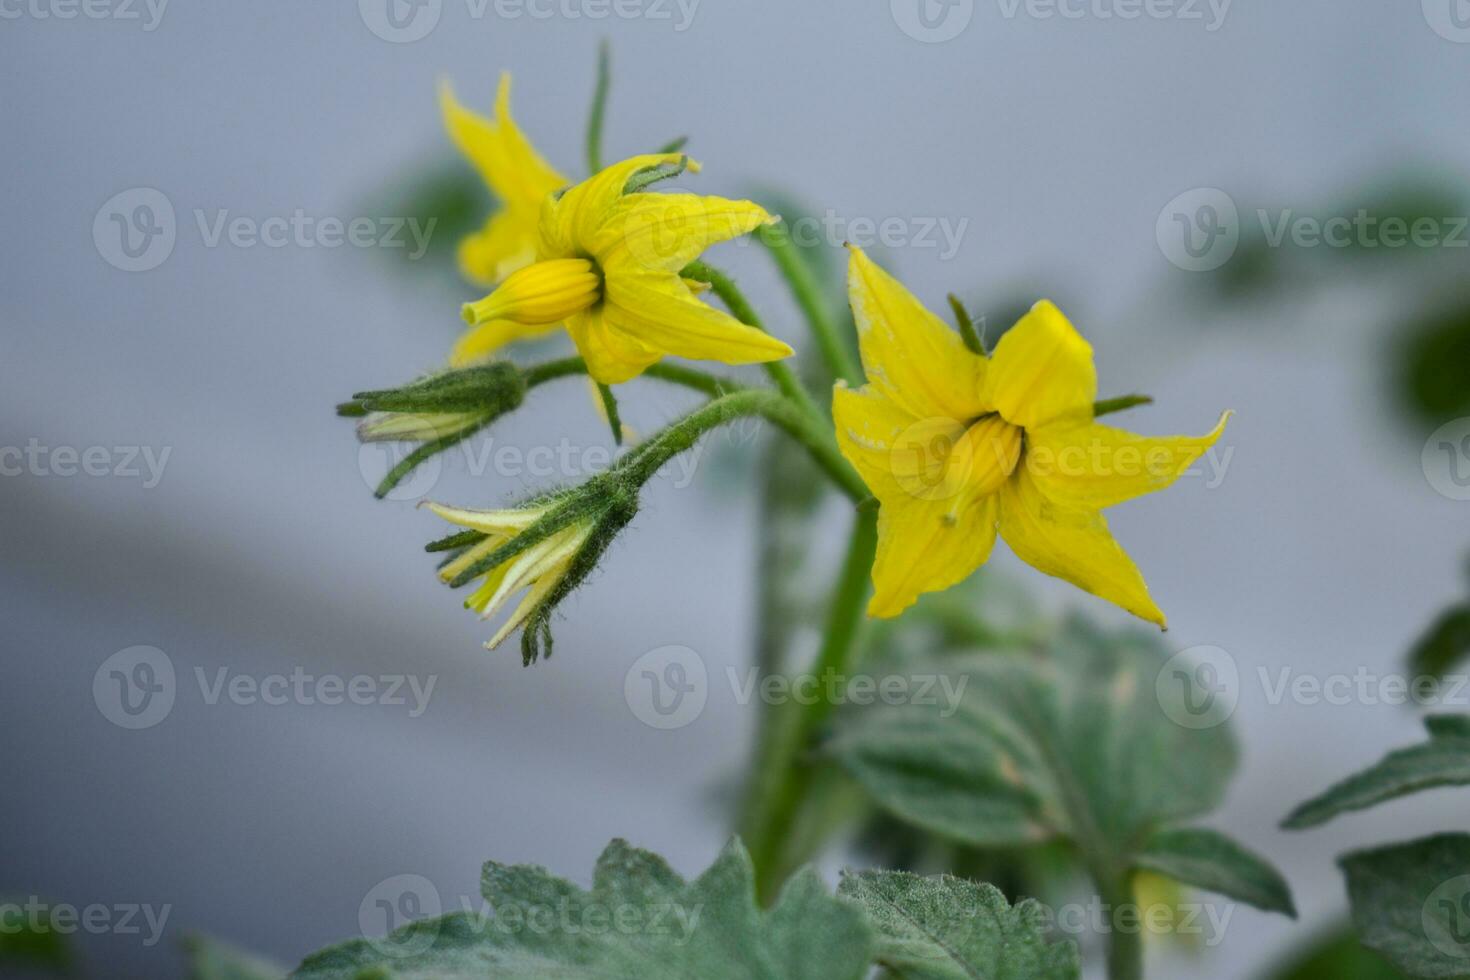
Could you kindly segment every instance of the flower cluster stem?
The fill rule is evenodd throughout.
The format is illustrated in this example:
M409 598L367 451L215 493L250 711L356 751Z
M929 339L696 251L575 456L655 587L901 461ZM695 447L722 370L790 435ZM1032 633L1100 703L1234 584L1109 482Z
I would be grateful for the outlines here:
M758 233L759 241L769 250L811 327L819 348L833 375L855 386L862 384L863 376L849 348L842 340L836 321L808 262L800 253L800 248L794 243L784 222L761 227Z
M770 726L758 755L742 830L753 858L758 899L766 904L772 901L792 868L811 855L793 852L789 845L815 775L813 765L807 755L835 705L828 698L816 698L804 705L790 703L779 706L768 715ZM812 671L817 678L843 677L850 668L869 583L869 574L877 543L876 508L871 501L858 510L844 561L828 609L821 646Z

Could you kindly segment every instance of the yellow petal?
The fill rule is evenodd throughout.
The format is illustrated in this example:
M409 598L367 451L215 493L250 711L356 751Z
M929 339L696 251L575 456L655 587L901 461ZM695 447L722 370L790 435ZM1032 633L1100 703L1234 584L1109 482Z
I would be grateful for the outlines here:
M990 360L988 400L1009 422L1029 429L1068 415L1090 422L1097 387L1092 348L1051 301L1041 300L1000 340Z
M493 283L535 257L536 231L542 201L569 181L546 162L523 135L511 115L509 105L510 75L502 74L496 101L496 118L490 120L461 106L447 82L440 84L440 99L445 125L454 143L471 161L499 201L501 209L481 232L467 238L460 251L461 267L466 276L478 282Z
M996 537L997 497L993 495L976 499L964 495L948 501L934 501L911 498L883 501L878 518L879 545L872 573L875 591L867 609L870 616L886 618L896 616L914 603L920 594L947 589L966 578L989 558Z
M477 302L465 304L462 309L464 319L472 325L494 320L505 319L528 325L554 325L597 304L602 298L603 279L592 262L583 258L559 258L535 262L511 275L487 296Z
M1111 535L1103 515L1098 511L1047 500L1023 465L1000 492L1000 534L1018 557L1044 573L1063 579L1150 622L1165 627L1165 617L1152 600L1139 570Z
M609 274L623 265L677 272L713 244L735 238L775 219L762 208L750 201L676 193L640 193L623 197L611 211L591 248Z
M598 232L609 216L609 211L623 198L623 189L629 178L641 170L663 164L674 164L685 158L679 154L654 154L634 157L611 165L568 190L558 198L547 198L543 203L543 212L539 226L540 238L540 254L544 257L570 256L590 250ZM698 164L691 160L688 165L691 171L698 171Z
M918 418L942 417L964 422L988 411L982 398L987 359L968 351L958 333L926 309L904 286L872 262L859 248L850 247L848 285L850 302L859 332L863 365L869 382Z
M558 328L558 324L525 325L506 320L492 320L469 329L459 339L452 350L449 361L452 367L461 367L482 361L492 356L503 347L512 342L540 338Z
M1072 425L1055 424L1028 431L1026 465L1042 493L1050 500L1073 506L1101 509L1169 486L1220 438L1231 413L1225 412L1212 432L1200 437L1148 437L1097 424Z
M874 495L881 501L900 498L906 495L895 474L893 455L904 434L921 421L901 406L869 385L855 391L840 384L834 388L832 408L839 450L858 472Z
M644 369L661 359L663 352L615 326L610 303L600 308L591 310L568 319L566 326L569 334L587 365L589 376L599 383L611 385L623 383L641 374Z
M462 275L471 282L487 286L495 284L534 261L536 253L535 213L529 216L510 210L501 210L490 217L481 230L465 236L459 243L457 249L457 260Z
M486 510L453 507L427 501L424 505L437 516L459 526L492 534L511 534L527 528L546 513L547 507L533 507Z
M675 273L651 273L607 275L605 313L612 325L649 346L676 356L734 364L767 362L791 356L794 352L786 343L700 301Z

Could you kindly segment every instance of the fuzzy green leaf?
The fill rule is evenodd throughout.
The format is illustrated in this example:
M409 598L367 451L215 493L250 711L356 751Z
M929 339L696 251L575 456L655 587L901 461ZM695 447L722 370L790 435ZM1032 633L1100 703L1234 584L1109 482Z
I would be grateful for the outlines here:
M1010 907L1001 891L989 885L951 877L928 878L902 871L870 871L844 875L838 894L861 905L878 935L877 960L906 980L1076 980L1080 975L1078 949L1070 940L1050 945L1046 939L1046 909L1031 899Z
M190 960L190 980L281 980L288 974L286 969L243 952L229 945L204 936L192 935L184 939L183 944Z
M1363 947L1351 926L1345 922L1301 944L1295 944L1280 963L1260 976L1257 980L1404 980L1405 975L1391 965L1378 954Z
M1339 862L1345 873L1354 922L1364 945L1380 953L1410 976L1431 978L1470 977L1470 835L1448 834L1346 855Z
M1154 834L1135 857L1135 865L1164 875L1177 881L1240 901L1266 911L1282 913L1295 919L1296 913L1289 887L1281 875L1262 858L1248 851L1227 837L1212 830L1189 828L1162 831Z
M688 980L862 980L872 959L873 936L859 909L828 894L815 873L807 870L792 878L771 910L756 907L750 858L736 840L699 879L687 883L657 856L615 840L600 857L589 892L534 866L485 864L481 889L494 918L465 912L419 921L381 940L352 940L309 957L293 976L302 980L354 980L368 976L409 980L516 977L520 980Z
M1411 667L1416 674L1442 677L1470 657L1470 602L1445 609L1422 637L1418 639L1411 650L1409 658Z
M1001 654L949 659L926 665L905 664L896 672L906 677L935 676L948 682L949 697L941 684L900 704L848 705L827 750L886 808L920 827L978 846L1016 846L1061 838L1076 842L1085 852L1115 860L1157 827L1212 810L1218 804L1236 761L1236 746L1225 726L1191 729L1167 718L1157 696L1157 680L1168 658L1157 639L1137 631L1108 635L1074 619L1041 654L1023 657Z
M1335 784L1320 795L1298 806L1282 823L1285 829L1302 829L1320 825L1343 813L1367 808L1382 802L1431 788L1470 784L1470 715L1437 715L1424 719L1431 738L1428 742L1391 752L1375 765Z

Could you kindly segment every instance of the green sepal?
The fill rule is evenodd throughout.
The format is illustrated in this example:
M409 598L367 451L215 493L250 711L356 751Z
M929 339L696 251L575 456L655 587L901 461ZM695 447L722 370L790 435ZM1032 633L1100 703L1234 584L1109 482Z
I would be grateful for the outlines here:
M623 191L625 195L642 192L655 183L674 178L684 173L688 169L689 157L681 156L678 162L673 164L663 163L640 169L630 176L624 186Z
M422 414L478 412L500 415L519 407L525 398L526 384L521 370L510 362L498 361L490 364L436 373L396 388L365 391L354 394L351 401L338 406L338 414L347 416L375 412L415 413Z

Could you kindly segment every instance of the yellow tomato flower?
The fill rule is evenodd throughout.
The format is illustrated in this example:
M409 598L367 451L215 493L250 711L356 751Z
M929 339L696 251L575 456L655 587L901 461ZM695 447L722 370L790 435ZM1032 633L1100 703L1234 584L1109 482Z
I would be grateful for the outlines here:
M522 590L526 594L503 625L485 645L488 650L497 647L537 609L562 583L577 557L597 528L595 520L576 521L540 540L487 571L478 587L465 601L465 607L480 613L483 620L491 618ZM439 572L441 580L448 583L482 559L506 545L554 508L552 504L499 510L475 510L428 503L429 510L454 525L484 533L485 537L444 565Z
M511 80L509 73L501 74L493 120L466 109L455 98L448 82L440 83L440 101L446 128L459 150L472 162L501 205L481 230L468 236L459 243L458 256L462 274L477 284L490 286L535 260L537 225L543 200L550 194L571 182L546 162L521 132L510 113L509 101Z
M627 381L666 355L739 364L778 360L794 353L787 344L702 302L678 272L712 244L734 238L775 219L753 202L677 193L624 192L631 177L656 168L678 166L687 159L675 154L638 156L613 165L542 204L536 262L512 274L489 296L465 307L465 319L478 329L508 321L526 328L546 328L564 322L592 377L604 385Z
M1229 414L1205 437L1150 438L1094 423L1096 380L1091 347L1052 303L1043 299L1002 338L990 358L970 351L958 335L855 247L850 258L849 291L868 383L857 391L838 385L833 406L839 446L881 503L870 615L892 618L912 604L921 593L946 589L967 577L988 559L998 532L1020 559L1164 628L1166 622L1133 562L1111 535L1101 509L1169 485L1220 437Z

